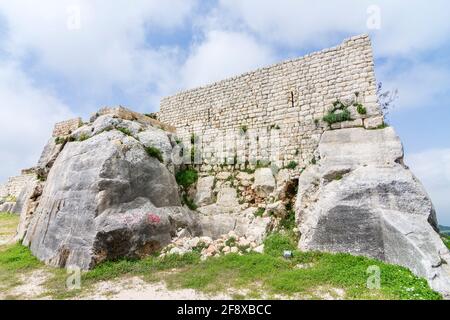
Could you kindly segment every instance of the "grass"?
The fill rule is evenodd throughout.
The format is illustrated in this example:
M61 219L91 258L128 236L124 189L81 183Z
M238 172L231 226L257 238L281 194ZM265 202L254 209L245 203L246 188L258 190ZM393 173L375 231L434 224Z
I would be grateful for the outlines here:
M444 243L450 251L450 236L448 235L442 235L442 238Z
M161 163L165 162L163 160L163 158L161 151L158 148L151 146L145 148L147 154L152 157L158 159Z
M225 255L201 261L199 252L206 246L201 243L196 251L182 255L167 255L161 258L155 254L140 260L121 260L104 262L91 270L81 274L81 290L66 290L67 272L63 269L54 269L45 266L34 257L26 247L16 244L0 249L0 280L1 290L7 290L22 284L17 275L25 275L29 272L40 269L48 271L50 275L44 286L47 291L41 296L49 296L55 299L64 299L78 297L94 289L94 285L102 281L112 281L131 276L138 276L149 282L167 281L169 288L191 288L208 293L223 292L230 288L250 290L245 295L239 294L240 299L247 298L275 297L279 295L297 297L322 298L317 293L317 288L338 288L344 290L346 299L442 299L439 294L431 290L425 280L417 277L405 268L384 263L376 260L344 254L334 254L314 252L301 252L296 250L296 241L291 237L277 232L268 236L264 242L265 250L264 254L249 253ZM381 283L380 289L367 289L366 282L368 277L367 270L371 266L380 267ZM0 225L17 222L17 216L1 213L0 218ZM293 250L293 258L288 259L281 258L284 250ZM311 266L304 268L297 268L298 264Z
M176 180L179 185L186 189L190 187L193 184L197 182L198 178L198 174L196 170L191 168L189 168L180 171L176 173Z
M265 211L265 209L263 208L258 208L256 212L253 214L257 217L262 217Z
M2 291L10 289L16 286L22 284L18 276L27 272L32 271L36 269L42 265L31 253L28 248L18 244L14 244L1 249L0 252L0 288Z
M194 252L183 255L168 255L162 258L150 256L141 260L121 260L102 263L92 270L82 274L81 279L82 289L68 291L65 287L67 273L61 269L53 269L53 276L44 284L48 291L44 294L49 295L56 299L62 299L79 296L98 282L118 279L125 276L139 276L149 282L165 280L170 288L190 288L209 293L224 291L231 288L245 288L250 290L248 297L259 298L262 292L270 297L280 293L285 296L298 295L315 298L315 292L318 287L344 289L346 299L441 299L440 295L430 289L426 281L415 276L407 269L371 259L343 254L333 254L314 252L300 252L295 250L295 245L287 238L279 234L273 234L265 242L265 254L248 253L243 255L230 254L201 261L199 253ZM0 267L1 281L6 280L9 285L14 285L15 275L41 267L41 263L31 255L28 249L19 245L16 245L0 253ZM377 265L381 272L381 288L371 290L366 287L367 275L367 267ZM293 250L293 259L285 259L281 257L282 250ZM295 268L300 264L311 264L310 268Z
M132 134L130 130L126 128L121 127L117 127L116 129L124 134L128 136L132 136Z
M371 259L344 254L332 254L313 252L303 252L295 251L295 245L288 239L280 235L271 235L265 242L265 254L252 253L243 255L231 254L210 259L202 262L189 265L181 272L170 275L166 280L171 287L180 288L189 288L209 292L218 292L231 288L241 288L254 289L250 295L257 297L262 290L270 295L280 294L287 295L300 294L313 297L315 289L319 287L332 287L344 289L347 299L442 299L440 295L430 289L426 281L415 276L407 269ZM366 284L368 276L366 272L368 267L374 265L379 267L381 272L381 289L367 289ZM294 252L293 258L288 260L281 257L282 251L288 249ZM295 265L308 263L313 264L311 268L297 269Z
M90 136L84 133L83 133L78 137L77 141L82 142L87 140L91 137Z

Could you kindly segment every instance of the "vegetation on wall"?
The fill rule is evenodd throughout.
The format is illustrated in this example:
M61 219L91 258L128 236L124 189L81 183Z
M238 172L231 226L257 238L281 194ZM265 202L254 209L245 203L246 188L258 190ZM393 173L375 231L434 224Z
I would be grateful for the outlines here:
M363 115L367 114L367 110L366 109L363 105L359 103L355 103L354 106L355 106L358 113L362 115Z
M323 121L328 123L329 125L340 122L352 120L350 112L346 106L341 102L341 101L337 100L333 103L333 108L327 112L327 114L323 117Z

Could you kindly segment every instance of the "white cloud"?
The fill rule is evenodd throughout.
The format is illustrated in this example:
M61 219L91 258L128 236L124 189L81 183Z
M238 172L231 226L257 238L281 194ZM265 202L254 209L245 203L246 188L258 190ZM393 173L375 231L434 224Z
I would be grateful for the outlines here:
M35 84L30 82L26 75L13 63L2 62L0 65L0 100L2 104L0 107L0 126L2 130L0 137L1 160L2 164L0 167L0 182L6 180L8 176L18 174L25 167L30 167L35 165L41 152L43 147L51 135L52 128L55 122L67 119L73 116L67 107L62 103L50 92L36 89Z
M271 48L259 43L250 36L243 33L220 31L209 31L202 42L194 46L190 55L184 65L182 72L183 83L185 87L193 87L206 84L243 73L271 63L276 60Z
M296 48L308 46L315 46L320 47L334 44L336 37L342 34L372 33L377 54L383 55L402 54L411 54L412 49L420 51L434 48L447 42L449 38L450 22L448 15L450 4L447 0L436 0L431 3L420 0L405 1L401 0L351 0L329 1L286 0L272 1L250 0L245 1L235 0L221 0L219 13L226 16L220 20L234 20L239 21L262 38L267 39L277 44L287 45ZM381 11L381 30L368 30L367 25L367 20L369 16L367 9L373 5L377 5Z
M17 59L24 59L31 53L36 59L34 68L41 73L54 73L77 88L80 96L101 98L112 95L117 88L127 93L129 99L140 102L149 97L150 86L156 94L166 86L167 76L176 60L177 48L151 48L146 43L148 35L157 36L159 32L169 31L181 27L195 8L196 1L175 0L171 1L134 1L131 5L129 1L83 0L52 0L36 2L29 0L1 1L0 12L6 19L8 27L7 39L4 43L4 47L9 54ZM79 7L80 19L79 29L67 28L74 14L69 8Z
M439 221L441 224L450 225L450 204L449 200L450 194L450 149L434 149L412 154L407 156L406 162L424 185L432 199L436 209Z
M391 59L390 61L378 67L376 72L380 77L380 79L386 79L383 82L383 88L391 90L397 88L399 99L394 103L399 109L410 108L431 107L437 105L448 99L448 85L450 82L450 75L446 66L439 61L422 61L418 60L412 61L407 61L407 68L397 67L406 61L399 61L395 59Z

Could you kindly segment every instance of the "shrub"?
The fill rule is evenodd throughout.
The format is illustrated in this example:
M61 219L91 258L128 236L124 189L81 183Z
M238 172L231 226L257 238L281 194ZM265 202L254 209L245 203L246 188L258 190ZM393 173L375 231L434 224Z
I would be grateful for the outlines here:
M157 120L157 117L155 113L145 113L144 115L155 120Z
M201 253L203 249L204 249L208 248L208 244L207 244L203 241L199 241L197 245L196 246L192 248L192 251L197 253Z
M242 125L240 128L240 129L242 133L245 133L249 130L248 129L247 125Z
M151 146L150 147L146 147L145 149L148 155L159 160L162 164L163 162L163 157L161 152L158 148Z
M286 167L288 169L295 169L297 167L298 163L295 161L290 161Z
M295 226L295 214L294 210L290 209L287 213L280 221L280 225L283 229L288 230L292 230Z
M195 203L190 197L185 194L183 194L182 199L183 204L185 204L188 208L192 210L196 210L197 209L197 205Z
M66 138L62 137L56 137L55 140L55 144L59 145L60 144L65 144L67 142Z
M361 104L356 104L357 112L362 115L368 114L367 113L367 111L365 107Z
M330 125L334 123L336 123L351 120L351 115L349 111L345 108L339 113L336 113L333 111L328 112L323 118L323 121L327 122Z
M232 237L229 238L225 241L225 245L231 247L235 246L236 244L236 238Z
M176 180L179 185L186 189L194 183L196 183L198 179L198 174L196 170L191 168L190 168L180 171L176 174Z

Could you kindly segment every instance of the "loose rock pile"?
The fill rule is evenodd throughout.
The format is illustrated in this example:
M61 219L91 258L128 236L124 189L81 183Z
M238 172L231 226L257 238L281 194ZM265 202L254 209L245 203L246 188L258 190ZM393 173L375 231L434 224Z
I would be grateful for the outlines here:
M195 237L184 237L181 233L179 237L173 239L172 243L163 249L161 256L164 256L168 254L178 254L182 255L186 253L194 251L200 253L203 260L209 257L224 255L232 253L240 254L252 252L262 253L265 246L251 236L247 237L238 235L233 231L231 231L227 234L223 235L217 239L214 240L210 237L205 236Z

